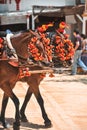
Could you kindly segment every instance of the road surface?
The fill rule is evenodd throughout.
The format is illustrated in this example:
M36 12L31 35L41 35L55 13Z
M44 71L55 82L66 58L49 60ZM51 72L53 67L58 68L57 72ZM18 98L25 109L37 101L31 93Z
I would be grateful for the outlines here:
M52 122L53 126L50 128L47 129L49 130L87 130L87 75L78 75L72 76L67 73L62 73L64 74L55 74L55 77L51 78L50 78L48 74L47 75L41 83L40 85L40 89L44 102L45 108L48 115ZM41 111L34 96L35 95L33 95L26 109L26 114L29 121L30 122L26 123L21 122L20 130L46 130L46 128L44 128L44 123L43 119L41 115ZM20 108L21 106L28 87L26 83L17 82L17 83L13 91L14 91L19 98L20 102ZM13 102L10 99L6 110L6 117L7 121L11 124L10 129L11 130L13 130L12 125L12 124L14 120L14 116L15 110ZM1 108L1 104L3 92L4 91L0 90L0 106ZM0 125L0 130L4 130L1 124Z

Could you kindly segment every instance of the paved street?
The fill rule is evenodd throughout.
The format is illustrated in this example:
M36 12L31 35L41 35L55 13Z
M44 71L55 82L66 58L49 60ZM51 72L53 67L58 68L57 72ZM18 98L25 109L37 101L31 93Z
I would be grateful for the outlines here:
M47 129L49 130L87 130L87 75L83 75L69 76L71 75L64 73L66 74L55 74L55 77L51 78L47 75L45 79L41 82L40 86L40 90L43 98L46 111L48 114L48 115L52 122L53 126L53 127ZM44 123L39 106L34 96L33 95L26 109L26 114L29 121L28 123L21 123L20 130L46 130L43 125L44 125ZM25 83L18 82L15 87L14 91L19 98L20 102L20 107L22 103L26 92L28 87L27 88L27 84ZM10 121L11 126L10 130L13 130L12 125L12 124L14 120L14 116L15 110L13 102L10 99L6 110L6 118L9 123ZM2 94L3 94L2 90L0 90L0 105L1 107ZM0 125L0 130L4 130L2 126Z

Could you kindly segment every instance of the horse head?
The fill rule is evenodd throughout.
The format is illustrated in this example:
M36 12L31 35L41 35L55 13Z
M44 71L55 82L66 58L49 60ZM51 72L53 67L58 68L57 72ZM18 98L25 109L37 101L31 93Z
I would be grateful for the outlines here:
M29 31L25 31L27 32L23 32L16 34L11 38L11 42L14 48L15 49L19 59L19 61L22 60L27 60L29 58L29 54L28 45L31 40L31 39L34 35Z
M23 62L23 59L26 60L30 58L30 59L34 59L33 62L35 61L35 63L41 63L43 65L49 66L50 62L52 58L51 57L51 50L49 39L47 39L45 35L40 35L30 30L25 32L24 32L14 35L11 39L12 44L14 48L15 49L17 54L19 58L19 63L22 59Z

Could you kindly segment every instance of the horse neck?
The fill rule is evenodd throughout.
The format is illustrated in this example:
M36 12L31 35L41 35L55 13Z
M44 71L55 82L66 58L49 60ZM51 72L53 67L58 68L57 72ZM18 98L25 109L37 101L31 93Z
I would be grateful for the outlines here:
M28 33L23 33L21 34L16 36L15 38L15 35L12 39L12 44L14 48L15 49L18 56L20 55L21 57L28 58L29 57L28 50L28 44L30 39Z

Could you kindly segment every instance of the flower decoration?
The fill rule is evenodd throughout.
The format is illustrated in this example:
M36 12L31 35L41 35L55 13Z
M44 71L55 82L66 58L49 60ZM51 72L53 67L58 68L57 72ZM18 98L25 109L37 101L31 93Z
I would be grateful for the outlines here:
M30 52L32 56L35 61L43 61L45 58L43 54L37 46L37 42L39 46L42 46L43 44L43 51L44 51L46 56L48 59L48 61L52 61L53 56L52 54L54 53L60 61L67 61L71 59L71 58L74 54L74 50L73 43L72 43L70 39L69 41L69 35L65 33L63 33L65 28L68 25L64 22L61 22L58 29L57 31L56 29L57 35L55 35L55 39L54 44L51 45L50 43L50 39L46 37L46 33L43 31L47 31L46 30L49 26L53 26L53 24L43 25L42 25L40 29L42 30L40 30L38 29L39 40L38 37L35 36L31 38L31 42L30 40L28 47L29 48L29 52Z
M49 76L50 77L52 78L56 76L52 73L50 73Z
M31 38L31 40L28 45L29 51L36 62L37 61L42 61L46 58L43 56L42 50L41 52L40 50L37 46L37 42L40 46L43 45L44 50L43 50L45 53L48 59L48 61L51 61L52 59L52 46L50 44L50 39L48 38L46 38L46 34L42 33L38 34L40 35L40 39L36 38L38 37L35 37ZM38 42L39 39L39 43Z
M42 33L46 31L48 28L53 26L53 23L48 23L50 24L45 24L37 28L37 31Z
M42 34L41 34L43 46L44 46L45 52L48 58L48 61L52 61L52 50L53 46L51 45L50 44L50 39L45 37L47 36Z
M39 50L36 46L36 45L38 38L37 37L33 37L32 39L31 37L31 40L29 44L28 45L29 51L34 59L36 61L40 61L44 59L44 58L41 54Z
M30 74L29 69L28 67L21 67L23 68L19 68L19 79L22 79L20 78L31 76L31 72Z
M55 50L56 56L62 61L66 61L72 59L70 58L74 55L74 51L73 42L72 44L71 40L65 38L67 37L61 38L60 36L56 36L55 39L56 39L55 42L56 45Z
M71 59L71 58L74 54L74 47L72 42L71 41L70 39L69 41L69 35L65 33L64 32L66 27L68 27L68 26L65 22L61 22L59 25L59 28L56 30L57 34L55 37L54 45L55 44L54 50L57 57L60 61L66 61Z
M61 29L65 29L66 25L67 26L65 22L60 22L59 27Z
M44 79L46 77L46 73L41 73L40 76L41 79Z

